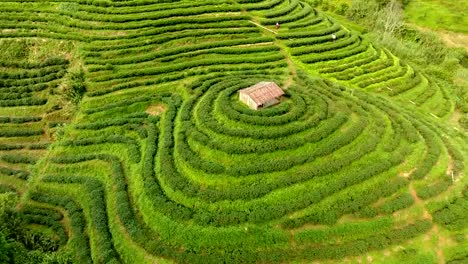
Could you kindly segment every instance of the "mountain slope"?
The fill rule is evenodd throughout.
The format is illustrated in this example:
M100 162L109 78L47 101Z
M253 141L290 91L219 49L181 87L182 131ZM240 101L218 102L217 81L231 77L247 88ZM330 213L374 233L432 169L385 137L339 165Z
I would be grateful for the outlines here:
M399 59L389 51L377 47L302 1L139 1L9 2L2 5L2 38L28 38L51 39L74 43L84 69L87 90L71 123L63 127L54 142L35 164L29 182L22 182L21 205L28 207L47 208L63 214L63 219L57 221L47 214L35 224L62 227L51 230L64 239L62 249L71 252L77 263L141 263L168 262L187 263L329 261L372 256L384 261L401 259L401 245L418 253L402 257L407 261L422 259L435 263L466 258L465 240L453 238L466 233L466 173L467 135L445 124L454 109L453 100L443 86ZM237 91L263 80L274 81L287 88L286 95L278 106L253 112L238 102ZM15 89L28 81L32 74L17 74L20 85L9 82L14 70L6 69L1 90ZM1 186L15 187L19 180L13 174L0 177ZM15 106L3 106L2 113L13 121ZM0 156L7 157L12 150L2 150ZM10 125L2 125L3 131L13 131ZM0 135L5 142L11 138Z

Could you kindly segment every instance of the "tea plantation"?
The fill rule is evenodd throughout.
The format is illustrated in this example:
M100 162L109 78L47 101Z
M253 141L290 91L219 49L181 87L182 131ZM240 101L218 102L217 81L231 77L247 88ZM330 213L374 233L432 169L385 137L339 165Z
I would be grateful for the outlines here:
M466 263L468 259L468 192L467 183L468 133L449 121L455 113L455 98L445 85L328 16L301 0L211 0L189 1L139 0L126 1L84 0L54 1L9 1L0 2L0 193L16 193L19 213L29 228L46 234L56 242L58 252L66 252L74 263L354 263L362 261L382 263ZM285 89L286 94L279 104L255 112L238 101L238 91L261 81L274 81Z

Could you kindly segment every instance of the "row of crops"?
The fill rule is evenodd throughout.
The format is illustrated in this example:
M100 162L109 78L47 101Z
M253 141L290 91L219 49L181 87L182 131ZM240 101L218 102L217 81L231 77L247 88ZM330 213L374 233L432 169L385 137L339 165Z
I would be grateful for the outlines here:
M24 184L31 174L31 168L45 152L50 143L51 131L56 124L53 120L54 112L60 110L58 106L49 100L64 76L68 67L68 61L59 57L52 57L40 63L5 61L0 62L1 71L0 76L0 107L1 111L0 120L0 183L2 188L19 192L24 192Z
M348 30L300 0L181 1L76 1L7 2L0 7L2 38L34 38L76 42L86 70L86 93L76 117L51 147L54 123L48 121L56 108L50 98L69 67L68 60L55 58L36 65L4 63L0 83L1 101L5 101L0 119L0 192L15 190L22 196L21 210L28 222L48 228L62 249L70 252L77 263L244 263L324 260L358 256L398 245L415 246L421 238L432 232L435 223L459 235L466 227L463 218L467 200L462 184L467 139L465 135L435 123L425 110L430 107L434 116L447 117L454 107L442 85L419 73L387 51L373 46L356 33ZM259 111L250 110L238 101L237 91L267 79L288 88L279 105ZM446 261L463 259L467 252L450 245L443 248ZM278 31L274 31L275 22L282 24ZM420 106L421 112L415 111L413 105ZM417 212L428 211L432 217ZM334 33L337 41L329 40Z
M409 184L417 183L417 192L421 199L428 199L447 190L453 183L446 183L449 151L458 164L454 175L458 178L463 168L463 158L456 148L436 135L443 129L427 124L409 111L398 114L389 101L357 92L351 96L321 80L311 80L301 73L281 104L264 112L254 112L240 105L235 96L237 90L264 79L277 80L275 75L231 75L218 74L206 76L186 86L189 98L182 100L181 96L171 92L148 92L145 96L134 93L113 97L114 102L100 108L94 99L85 103L89 110L81 117L81 121L68 130L71 141L62 141L53 151L47 169L31 200L64 208L70 199L80 204L82 214L71 232L79 232L67 244L75 249L82 262L145 261L152 255L186 263L251 262L339 258L356 255L401 243L429 231L433 223L421 216L412 216L398 220L392 217L394 212L408 214L415 201L408 191ZM165 109L161 115L153 115L144 111L156 103ZM423 186L430 182L435 194L430 195ZM313 224L323 227L311 229L302 227ZM339 221L344 215L351 219L344 222ZM410 175L401 175L405 171L411 171Z
M16 61L4 60L0 62L0 155L0 193L14 193L20 196L27 192L27 183L33 179L35 164L46 155L47 150L54 138L54 132L59 124L66 121L61 113L62 107L57 100L58 96L59 86L63 84L64 79L69 67L69 61L62 57L51 56L41 62L35 62L20 60ZM39 233L30 232L28 238L32 247L55 252L61 245L65 245L67 241L67 235L64 227L58 222L64 218L62 213L53 209L26 205L21 210L21 218L25 224L45 226L57 234L54 238L34 236ZM26 234L27 230L20 230L19 235ZM15 45L15 40L9 43ZM20 225L16 221L13 225ZM3 256L8 253L1 252Z
M16 4L6 5L0 9L9 23L5 22L3 29L14 28L3 37L42 37L73 40L77 40L83 43L82 51L90 73L88 77L90 82L88 89L90 97L120 90L163 83L182 79L186 77L212 72L275 68L284 64L283 55L278 53L278 47L272 44L273 38L262 35L257 27L249 22L249 17L242 13L238 5L234 5L231 1L202 1L175 5L144 2L127 6L123 3L113 11L82 3L27 3L20 13ZM227 69L224 65L230 65Z
M259 20L265 25L274 25L276 21L281 23L281 27L276 37L284 42L293 58L307 66L309 70L326 78L333 79L346 86L382 93L397 98L404 104L412 104L440 118L448 117L453 111L454 103L444 85L431 81L429 77L414 70L411 66L400 60L388 51L374 46L366 41L356 32L350 30L323 14L315 12L305 1L290 1L291 3L285 6L280 5L274 9L266 9L258 14L266 18Z

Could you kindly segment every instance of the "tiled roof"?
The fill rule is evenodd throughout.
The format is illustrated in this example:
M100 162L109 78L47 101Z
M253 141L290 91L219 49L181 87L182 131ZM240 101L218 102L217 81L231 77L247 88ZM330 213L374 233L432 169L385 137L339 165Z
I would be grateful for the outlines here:
M249 96L257 105L261 105L271 100L281 96L285 93L283 91L276 83L272 82L260 82L255 85L241 90L240 89L240 93L243 93Z

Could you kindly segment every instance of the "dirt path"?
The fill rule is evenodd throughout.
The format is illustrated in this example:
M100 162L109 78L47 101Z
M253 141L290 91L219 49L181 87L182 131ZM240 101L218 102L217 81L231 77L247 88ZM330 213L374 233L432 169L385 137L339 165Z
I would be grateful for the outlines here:
M458 121L459 121L463 114L459 111L461 110L455 109L450 117L449 122L455 127L457 127L459 125Z
M413 186L412 187L412 183L410 183L409 188L410 193L414 200L416 205L420 206L423 210L423 215L424 219L431 220L432 222L432 217L428 211L427 210L425 206L423 201L418 197L416 192Z
M296 69L293 62L292 61L288 55L286 53L286 58L288 66L289 73L290 73L288 78L285 83L283 88L285 89L289 88L294 81L294 79L297 75ZM283 52L283 49L282 50Z
M275 40L275 44L281 48L281 51L283 55L284 55L287 62L289 72L289 76L283 86L283 89L287 89L294 81L294 79L297 75L296 68L293 62L290 57L289 53L287 51L287 47L277 40L276 42ZM278 32L261 25L258 23L251 20L249 22L263 29L276 35L278 34Z
M288 79L286 81L283 86L283 89L286 89L290 87L294 81L294 79L297 75L297 72L296 67L294 63L291 58L291 56L288 52L287 47L279 41L277 40L276 39L275 44L276 46L280 47L281 52L285 58L285 59L287 63L289 75Z
M260 24L250 20L249 22L259 27L272 33L276 35L277 34L279 33L266 27L261 25Z
M271 45L274 43L272 42L259 42L261 43L246 44L236 45L232 47L243 47L258 46L262 46Z
M443 254L442 248L445 243L443 238L439 231L439 230L438 226L433 224L433 228L429 231L434 234L437 238L437 248L436 252L437 256L437 263L440 264L444 264L445 262ZM418 197L416 192L411 182L409 186L409 191L414 200L416 205L421 207L423 211L423 218L431 221L432 223L432 215L430 214L425 206L423 201Z
M441 31L436 31L436 32L441 38L446 45L450 47L461 47L468 51L468 35L467 35L460 33L449 32Z

